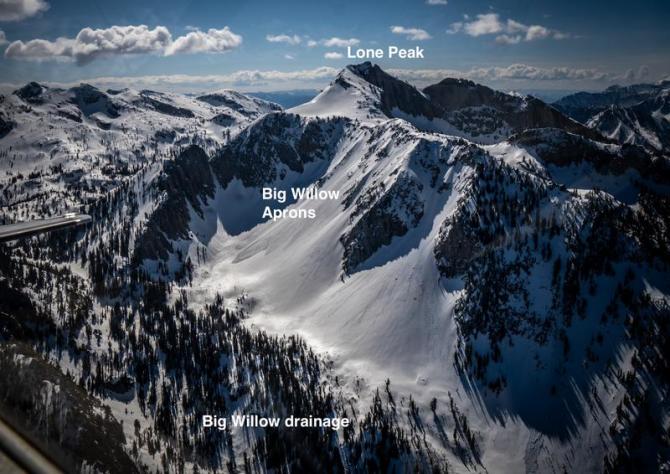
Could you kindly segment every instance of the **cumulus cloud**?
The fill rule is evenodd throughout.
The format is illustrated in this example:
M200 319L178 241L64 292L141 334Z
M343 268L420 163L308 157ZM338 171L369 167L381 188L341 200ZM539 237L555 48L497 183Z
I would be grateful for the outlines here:
M481 35L494 34L502 32L503 26L499 19L499 15L494 13L489 13L487 14L481 14L477 15L477 19L464 25L464 30L466 34L476 37Z
M310 47L314 47L318 45L318 42L315 40L311 40L311 39L307 41L307 46Z
M40 12L45 11L49 8L49 4L42 0L0 0L0 21L19 21L34 16Z
M136 54L160 51L171 43L171 36L167 28L160 26L150 30L145 24L137 26L115 26L105 29L83 28L75 38L59 38L54 41L36 39L25 42L19 40L11 43L4 52L6 57L16 59L43 60L50 59L73 59L80 64L85 64L102 55L119 54Z
M401 26L392 26L391 31L392 33L401 35L405 35L407 39L416 41L427 40L431 38L431 35L426 31L422 29L418 28L408 28Z
M500 44L517 44L523 41L532 41L550 38L558 40L568 38L569 34L540 25L527 25L512 19L502 20L497 13L478 14L474 20L465 22L454 22L446 32L452 34L463 32L470 36L476 37L486 35L497 35L495 41Z
M446 0L426 0L426 3L429 5L447 5L448 1Z
M300 44L302 40L300 36L296 35L291 35L281 34L279 35L266 35L266 40L270 42L277 43L286 43L292 45L296 45Z
M12 42L5 51L5 57L22 60L73 60L80 65L84 65L102 56L153 53L168 55L192 53L222 53L238 47L242 42L242 37L234 33L227 27L220 29L210 29L206 32L195 30L173 41L171 33L165 26L158 26L152 29L145 25L137 26L114 26L104 29L83 28L75 38L58 38L53 41L41 39L35 39L25 42L20 40Z
M343 54L342 54L338 52L327 52L324 54L324 58L329 59L339 59L343 58Z
M539 39L544 39L550 36L551 32L549 29L539 25L530 25L526 31L526 40L531 41Z
M327 47L345 47L354 46L360 43L360 40L356 38L345 39L337 37L332 37L332 38L321 40L321 44Z
M168 45L165 51L165 55L204 53L221 53L229 51L240 46L242 42L242 37L234 33L226 26L222 29L210 29L206 32L200 31L194 31L190 32L184 36L179 37L173 42Z
M12 59L38 60L71 60L73 56L73 48L74 40L65 38L58 38L57 40L51 41L40 39L36 39L25 42L21 41L15 41L9 44L4 53L5 57Z

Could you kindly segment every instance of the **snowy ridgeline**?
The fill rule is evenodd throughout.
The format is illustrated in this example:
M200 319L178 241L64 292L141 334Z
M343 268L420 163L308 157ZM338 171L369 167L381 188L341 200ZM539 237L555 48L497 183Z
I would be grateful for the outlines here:
M35 436L49 440L59 460L74 469L110 470L110 456L132 469L328 472L387 472L392 465L399 471L596 472L635 468L653 471L667 459L668 319L669 212L667 146L615 136L588 120L581 124L534 98L503 94L468 81L448 79L420 91L367 63L347 68L311 102L288 110L229 91L192 98L146 91L100 91L87 85L65 91L32 84L2 97L0 152L5 219L11 221L80 206L95 217L90 227L3 246L0 261L3 300L0 304L0 367L17 381L12 390L0 390L0 409L23 408ZM208 413L223 419L351 419L351 426L309 428L236 426L213 429L202 420ZM96 421L116 451L92 450L65 415L75 410ZM315 211L308 219L288 219L292 211ZM653 110L660 130L668 120ZM268 205L282 216L263 216ZM50 403L35 403L51 393Z

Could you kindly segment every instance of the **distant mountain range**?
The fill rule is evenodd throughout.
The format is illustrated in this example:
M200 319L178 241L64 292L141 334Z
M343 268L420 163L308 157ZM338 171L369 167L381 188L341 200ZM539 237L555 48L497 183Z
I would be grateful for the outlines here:
M657 84L640 84L623 87L619 86L612 86L600 93L590 93L582 92L566 96L553 104L557 109L617 142L642 146L650 152L667 155L670 144L670 81L664 81Z
M530 96L503 93L470 81L448 78L421 90L369 63L346 66L323 92L291 108L233 91L220 91L195 97L128 89L102 91L86 84L66 90L31 83L0 99L0 201L6 222L78 208L94 216L89 228L0 246L0 288L5 296L0 303L0 373L11 373L13 383L0 388L0 412L17 411L30 424L24 427L77 471L94 465L104 471L110 456L120 458L125 471L172 470L275 472L589 472L660 471L669 460L667 392L670 388L670 174L666 86L634 86L568 96L551 105ZM208 410L221 414L348 416L356 422L345 431L249 430L206 431L198 418ZM339 192L338 200L270 202L262 199L262 187L283 191L298 187ZM110 450L93 449L71 419L59 415L76 411L109 433ZM314 211L314 219L262 219L267 205Z

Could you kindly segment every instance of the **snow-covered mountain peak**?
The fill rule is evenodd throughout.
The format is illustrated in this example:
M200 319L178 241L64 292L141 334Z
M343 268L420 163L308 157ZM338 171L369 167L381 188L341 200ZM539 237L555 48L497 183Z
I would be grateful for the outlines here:
M30 82L24 86L14 91L13 94L28 102L40 101L43 92L47 89L47 87L36 82Z
M309 102L290 109L289 111L300 115L307 116L323 117L342 116L367 122L376 122L387 118L380 108L380 99L382 92L379 87L372 84L359 74L355 66L349 66L341 71L331 83L325 89Z
M538 99L518 94L507 94L465 79L447 78L421 91L410 84L392 76L375 64L367 62L360 64L346 66L326 89L311 101L291 110L298 114L310 116L344 116L371 123L397 118L405 120L421 130L459 136L478 143L489 144L501 142L511 135L530 128L555 127L596 139L601 138L597 132L589 129L565 116L557 110Z

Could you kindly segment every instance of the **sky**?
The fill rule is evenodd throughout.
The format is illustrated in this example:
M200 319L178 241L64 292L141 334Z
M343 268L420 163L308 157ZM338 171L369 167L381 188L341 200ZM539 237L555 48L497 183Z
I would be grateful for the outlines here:
M130 87L191 92L220 88L232 88L244 91L319 88L325 86L347 64L360 61L346 58L347 48L423 48L425 58L409 60L383 58L375 60L384 69L421 87L448 76L465 77L503 90L600 90L610 85L657 81L670 76L670 5L667 0L552 1L492 0L333 0L326 2L314 0L212 0L202 1L148 0L81 1L67 0L0 0L0 83L21 85L29 81L62 84L87 82L106 87Z

